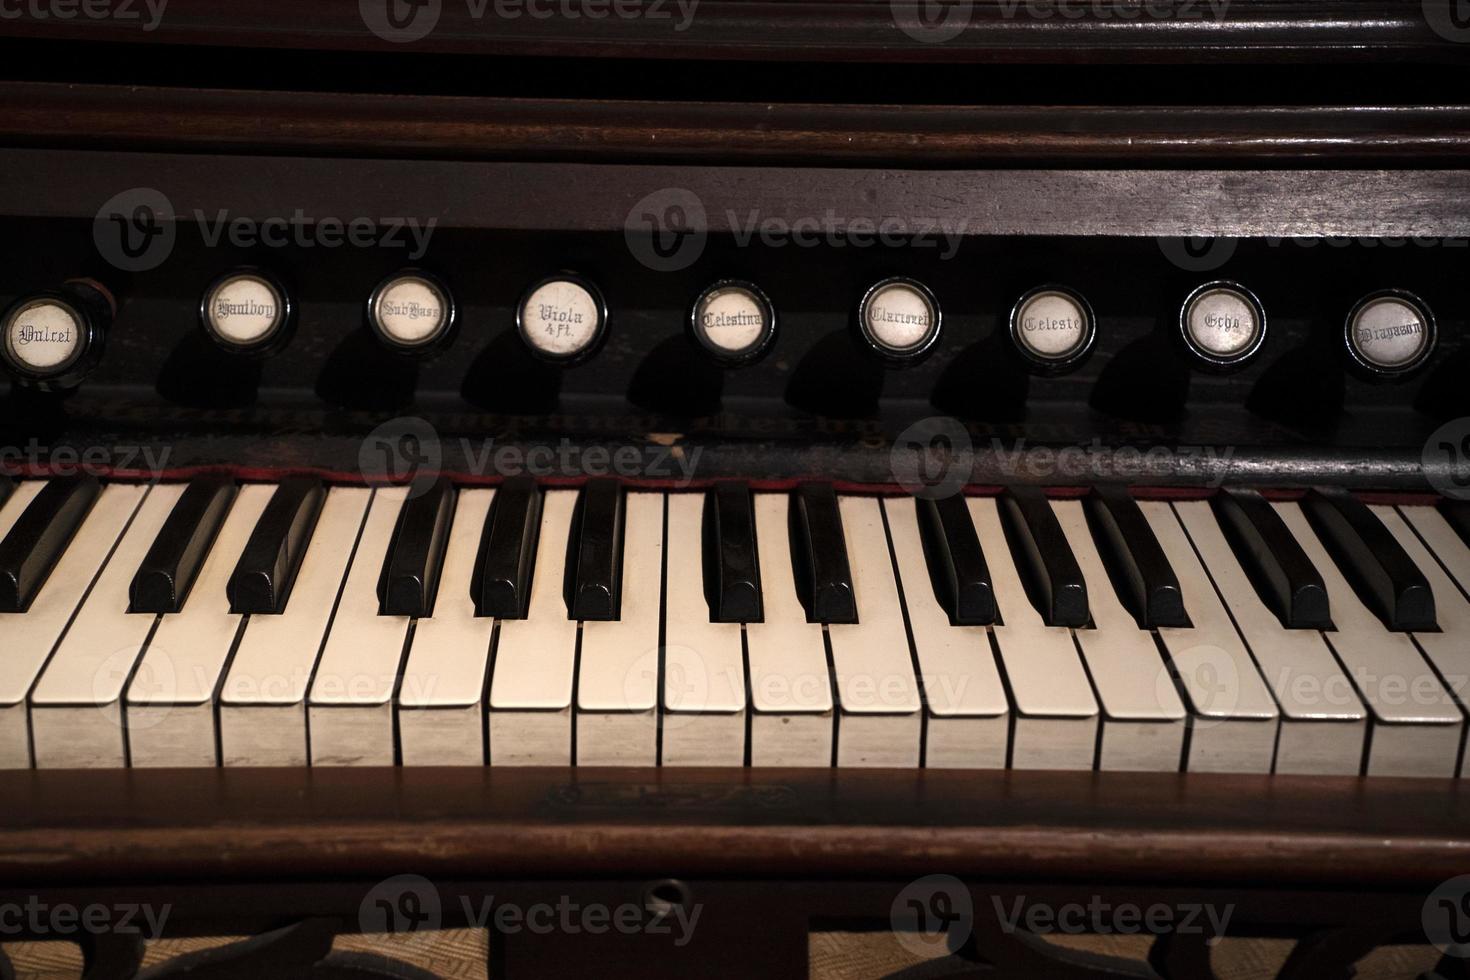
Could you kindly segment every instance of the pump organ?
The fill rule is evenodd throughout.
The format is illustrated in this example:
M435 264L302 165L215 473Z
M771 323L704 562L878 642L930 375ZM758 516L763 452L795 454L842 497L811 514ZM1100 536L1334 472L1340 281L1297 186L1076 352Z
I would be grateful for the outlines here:
M975 4L947 36L897 3L793 4L780 16L732 1L705 0L685 34L659 35L650 19L479 24L448 5L428 36L400 44L338 4L272 15L205 1L140 38L116 22L17 20L0 46L7 59L0 231L13 246L0 268L0 446L0 784L66 788L96 777L185 799L201 781L360 779L391 802L418 770L461 804L472 774L553 794L689 793L737 833L761 822L750 788L831 786L863 804L813 817L857 870L850 829L879 811L902 842L925 834L925 793L959 831L977 785L997 796L997 829L1131 812L1139 875L1173 826L1221 829L1188 799L1243 800L1267 809L1259 839L1312 853L1304 822L1267 804L1298 791L1325 801L1370 891L1450 877L1440 850L1391 875L1361 855L1385 837L1460 847L1470 641L1470 424L1466 422L1467 106L1440 104L1466 57L1449 11L1360 1L1323 11L1258 0L1198 18L1056 24ZM1426 79L1422 103L1382 109L1374 85L1409 64ZM1232 79L1231 91L1169 96L1199 59ZM1409 793L1425 821L1384 830L1372 799ZM69 817L43 790L0 833ZM1234 855L1269 885L1279 873L1264 842ZM217 235L220 215L235 229L289 224L290 237ZM861 768L886 769L893 795L872 797ZM270 80L232 56L272 48ZM1057 810L1038 818L1017 786L1036 788ZM960 846L966 875L990 859Z

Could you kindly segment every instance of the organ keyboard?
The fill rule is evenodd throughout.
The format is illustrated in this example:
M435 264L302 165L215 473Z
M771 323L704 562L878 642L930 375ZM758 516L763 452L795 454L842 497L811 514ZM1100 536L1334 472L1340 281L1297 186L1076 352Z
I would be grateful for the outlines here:
M1470 105L1460 105L1470 32L1450 0L1232 0L655 2L392 0L144 4L39 0L0 10L0 444L0 977L16 908L77 906L81 889L173 911L171 934L252 937L173 972L383 977L330 951L331 934L479 925L474 909L581 905L699 919L692 941L490 927L493 976L796 976L813 928L887 929L953 956L917 972L1005 977L1224 976L1211 936L1166 929L1132 968L1049 949L1032 912L1059 923L1068 907L1231 909L1230 935L1300 936L1281 976L1345 976L1374 944L1426 941L1465 952L1470 644L1470 287ZM88 975L136 976L144 951L109 931L82 936Z
M1270 501L1256 519L1278 518L1285 533L1252 541L1234 530L1232 503L1137 498L1119 491L1049 498L1030 491L970 497L935 523L933 499L837 493L824 483L778 492L729 482L702 493L625 488L606 478L576 489L454 487L444 478L390 488L323 487L311 481L242 484L201 477L152 487L82 479L22 480L0 511L0 576L30 585L5 619L13 650L0 665L6 766L668 765L938 767L1455 776L1462 772L1470 649L1470 545L1453 527L1463 503L1366 504L1335 490ZM1295 624L1253 564L1292 565L1326 597L1329 621ZM528 570L509 586L527 597L496 616L482 608L475 586L500 568ZM956 590L995 596L988 622L957 621ZM176 573L168 607L142 604L160 561ZM752 592L743 620L722 616L723 588L739 580ZM253 575L254 595L283 597L263 610L241 609L240 575ZM502 521L532 530L496 540ZM259 568L251 548L282 558ZM27 542L60 542L41 555ZM754 528L748 545L732 527ZM1407 585L1392 590L1385 568Z

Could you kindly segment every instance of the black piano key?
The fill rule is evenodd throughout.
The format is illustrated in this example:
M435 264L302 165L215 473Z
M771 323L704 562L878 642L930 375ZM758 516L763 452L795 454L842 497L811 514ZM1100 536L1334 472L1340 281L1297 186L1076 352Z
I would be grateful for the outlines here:
M990 573L964 497L957 494L934 500L920 498L915 502L921 540L937 599L956 625L987 625L995 622L996 606Z
M1288 629L1330 629L1331 623L1328 597L1322 578L1271 504L1255 491L1242 488L1226 488L1211 501L1215 514L1237 558L1253 581L1262 599Z
M133 613L171 614L179 612L188 596L200 567L234 499L236 487L232 477L207 476L193 479L179 498L134 576L130 588L130 606Z
M93 476L51 479L29 503L0 545L0 612L19 613L27 611L100 493L100 485Z
M1470 547L1470 500L1454 500L1446 499L1441 501L1439 507L1441 514L1466 544Z
M831 484L803 484L793 492L789 507L789 528L794 573L799 598L807 612L809 621L832 623L857 623L858 615L844 532L835 492Z
M748 485L742 482L720 482L706 496L703 518L703 544L705 593L713 622L739 623L763 621L763 606L754 530L753 507Z
M1125 489L1118 487L1096 488L1086 501L1089 515L1101 552L1108 558L1120 581L1120 597L1145 629L1165 627L1187 627L1191 625L1185 610L1180 584L1147 520L1137 503Z
M1000 513L1005 522L1010 543L1023 577L1034 592L1034 600L1048 625L1078 628L1086 626L1090 620L1086 584L1079 567L1049 501L1038 488L1016 486L1002 495Z
M506 480L496 492L483 529L476 565L472 576L471 593L477 615L511 619L525 619L529 600L530 581L537 544L541 513L542 495L532 476L521 475Z
M3 506L13 491L14 487L14 481L10 478L6 476L0 475L0 506Z
M1392 534L1366 505L1346 491L1338 489L1312 490L1302 503L1305 513L1330 555L1366 603L1391 630L1437 630L1433 593L1426 579Z
M570 619L586 621L613 621L619 618L621 593L623 515L623 489L614 478L595 478L586 483L576 505L568 548L567 572L564 585L564 593Z
M283 612L327 493L317 478L292 478L283 481L276 489L253 530L227 585L227 594L232 612L239 614L278 614Z
M401 506L394 531L380 575L378 589L381 615L423 617L431 615L454 506L455 492L448 479L441 477L421 490L416 486Z

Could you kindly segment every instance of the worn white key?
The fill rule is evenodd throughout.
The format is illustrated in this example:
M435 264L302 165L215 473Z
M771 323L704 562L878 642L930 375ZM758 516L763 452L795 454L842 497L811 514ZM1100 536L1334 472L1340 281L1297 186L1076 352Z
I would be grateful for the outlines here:
M411 625L412 617L379 615L378 583L397 520L409 487L393 487L375 491L308 696L310 762L315 766L388 766L395 762L392 702Z
M253 616L237 647L220 694L221 755L224 766L307 766L309 758L306 695L372 495L372 490L360 488L334 488L328 491L285 607L279 614Z
M215 695L231 650L236 643L244 617L230 612L227 585L248 540L276 486L259 484L240 488L201 568L181 611L162 617L127 690L127 728L130 762L133 767L211 767L217 764L217 735L215 723Z
M527 619L501 620L491 683L489 717L491 765L569 765L572 760L572 705L579 624L569 619L563 591L567 546L576 499L575 490L548 491L544 496Z
M859 623L828 625L839 714L836 737L838 766L917 768L920 763L921 703L884 525L881 503L874 497L841 496L838 502L848 553Z
M463 490L457 497L432 617L419 619L415 625L398 697L398 719L400 754L403 765L479 766L485 764L485 695L495 621L494 617L476 617L471 587L481 537L494 494L494 490Z
M19 518L21 514L41 490L48 484L49 480L37 479L22 481L15 485L10 496L0 506L0 540L4 539Z
M0 661L0 769L30 767L30 734L23 701L41 665L59 637L65 622L36 625L37 621L21 614L0 613L0 637L4 637L4 657ZM19 483L0 509L0 540L7 536L22 513L48 481L33 480ZM22 655L18 662L11 662L11 646L18 646ZM90 573L78 589L72 608L91 579ZM12 692L16 695L12 701L3 699ZM29 625L31 629L29 638L23 632Z
M791 558L788 525L788 495L776 493L753 494L758 559L762 586L764 621L745 625L751 695L750 754L752 766L830 766L833 743L833 696L822 626L809 622L797 594Z
M1319 631L1287 628L1262 600L1235 555L1207 501L1173 503L1173 509L1203 561L1238 630L1253 655L1281 713L1275 756L1274 772L1291 774L1356 775L1361 768L1369 714Z
M1187 714L1151 634L1143 630L1117 597L1087 525L1083 505L1078 501L1056 501L1052 505L1086 582L1093 628L1074 631L1104 712L1098 769L1175 771L1180 769Z
M1470 549L1436 508L1427 506L1405 506L1400 508L1400 513L1412 525L1442 566L1464 594L1470 595ZM1440 593L1437 589L1433 592L1438 603Z
M1323 633L1372 715L1365 775L1450 776L1455 773L1463 723L1463 716L1407 633L1389 631L1356 595L1311 528L1299 504L1279 501L1274 506L1324 580L1335 630Z
M1435 556L1445 552L1465 565L1467 549L1454 531L1432 507L1404 507L1399 510L1383 505L1370 505L1370 510L1382 521L1429 583L1434 598L1438 632L1419 632L1412 634L1414 641L1436 670L1441 681L1452 693L1463 715L1470 695L1470 602ZM1416 512L1417 527L1425 529L1416 534L1404 517ZM1465 729L1462 725L1462 750Z
M1185 766L1190 771L1271 773L1280 718L1277 706L1169 503L1147 501L1138 503L1177 578L1191 628L1163 627L1157 629L1190 710Z
M115 485L104 488L26 613L0 613L0 689L0 769L27 768L32 764L32 744L25 700L47 660L147 490L138 486ZM16 488L0 515L0 537L5 536L46 481L25 481Z
M653 766L657 764L657 717L663 542L664 496L657 493L627 493L624 503L623 560L618 621L587 621L582 624L576 720L576 763L589 766ZM680 574L697 578L700 567L680 570Z
M746 710L742 624L712 622L703 587L702 537L704 496L695 492L668 495L667 566L665 609L665 659L662 710L662 764L674 766L742 766L745 754Z
M38 768L113 768L127 765L123 692L158 617L128 612L131 581L185 487L181 484L152 487L85 599L30 696L35 763Z
M913 498L888 498L883 503L896 562L899 582L912 636L925 703L925 753L923 763L928 768L1005 768L1008 744L1009 706L986 626L955 626L937 599L928 570ZM996 560L987 553L987 563Z
M1070 629L1048 626L1026 594L999 517L994 498L972 498L967 502L993 581L1000 623L990 629L1012 694L1014 718L1009 766L1018 769L1091 769L1094 765L1099 717L1098 705Z

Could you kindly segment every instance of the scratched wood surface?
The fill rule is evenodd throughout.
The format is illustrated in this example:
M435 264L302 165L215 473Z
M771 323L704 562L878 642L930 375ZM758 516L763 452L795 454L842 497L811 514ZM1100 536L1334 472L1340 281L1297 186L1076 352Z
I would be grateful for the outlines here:
M1161 875L1199 883L1238 881L1419 887L1463 872L1470 860L1470 788L1458 781L1095 773L795 770L319 769L314 770L42 771L0 773L0 880L52 882L184 877L222 880L279 876L370 878L410 867L425 874L534 876L661 873L808 876L920 873L939 866L951 873L1148 881Z

